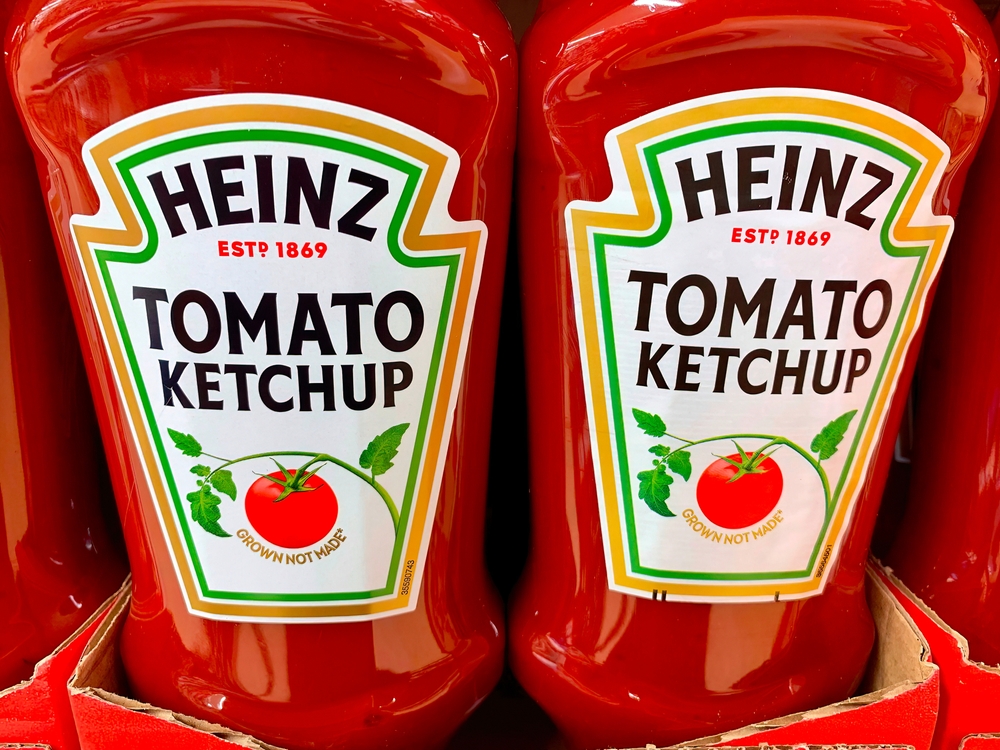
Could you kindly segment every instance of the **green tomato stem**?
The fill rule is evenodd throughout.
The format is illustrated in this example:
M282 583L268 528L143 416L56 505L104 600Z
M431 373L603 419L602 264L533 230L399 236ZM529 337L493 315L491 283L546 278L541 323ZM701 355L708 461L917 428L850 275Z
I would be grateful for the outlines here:
M688 445L692 445L696 441L691 441L681 437L665 432L663 436L678 440Z

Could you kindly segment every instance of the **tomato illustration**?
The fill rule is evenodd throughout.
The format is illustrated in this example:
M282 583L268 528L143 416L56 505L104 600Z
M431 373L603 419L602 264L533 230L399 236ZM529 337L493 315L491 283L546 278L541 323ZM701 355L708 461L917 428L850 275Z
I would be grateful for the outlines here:
M759 524L777 507L783 488L782 473L777 463L771 457L764 457L762 461L753 454L742 453L719 458L707 467L699 478L696 491L697 502L706 518L717 526L728 529L738 529Z
M336 522L339 510L336 495L324 479L314 474L303 481L300 489L286 491L289 477L278 471L257 479L248 490L245 501L245 510L250 524L263 539L279 547L298 549L318 543L330 533ZM294 479L295 470L288 470Z

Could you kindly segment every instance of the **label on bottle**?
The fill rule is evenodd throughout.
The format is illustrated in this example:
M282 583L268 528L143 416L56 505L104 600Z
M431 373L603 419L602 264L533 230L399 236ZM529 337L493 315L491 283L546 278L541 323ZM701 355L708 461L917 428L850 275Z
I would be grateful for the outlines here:
M820 594L852 521L904 364L953 229L952 218L934 214L933 200L949 159L949 148L927 128L902 113L863 99L819 90L771 89L737 92L691 101L649 114L610 131L605 142L614 187L607 201L570 203L565 214L593 456L610 588L663 601L744 602L802 598Z
M462 375L488 231L482 221L452 221L447 208L459 167L459 154L442 142L399 121L359 108L317 99L269 94L211 96L154 108L105 129L85 144L83 157L101 203L97 215L72 217L72 230L144 476L191 613L215 620L299 622L368 620L412 610L416 606Z

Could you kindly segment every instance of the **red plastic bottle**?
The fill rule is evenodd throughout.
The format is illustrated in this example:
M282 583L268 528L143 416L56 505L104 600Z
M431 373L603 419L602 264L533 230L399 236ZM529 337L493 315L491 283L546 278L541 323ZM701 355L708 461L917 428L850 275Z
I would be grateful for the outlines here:
M501 605L485 573L482 544L490 410L510 193L516 66L510 29L493 3L450 0L375 3L266 0L243 3L38 1L24 4L9 43L9 68L21 113L42 165L41 175L77 306L134 574L133 602L122 641L124 664L136 697L289 747L430 747L442 744L493 686L501 672L504 636Z
M122 552L109 537L102 509L103 457L79 351L31 155L23 135L6 85L0 93L0 178L4 184L0 212L0 528L5 544L0 570L0 690L29 677L35 664L74 632L121 583L126 573ZM0 5L3 21L10 17L12 1Z
M997 78L996 48L985 20L972 2L737 0L645 2L572 0L545 4L522 46L519 201L532 461L533 551L508 624L514 673L576 747L663 745L834 702L851 694L860 681L874 633L863 590L868 546L935 280L967 170L992 107Z
M991 221L1000 197L1000 122L994 117L970 175L951 257L944 267L922 359L912 475L907 512L888 561L911 589L968 640L971 659L1000 666L1000 598L996 570L1000 552L1000 488L996 482L997 429L995 424L997 383L1000 376L1000 342L994 322L997 312L996 288L1000 274L993 251L996 233Z

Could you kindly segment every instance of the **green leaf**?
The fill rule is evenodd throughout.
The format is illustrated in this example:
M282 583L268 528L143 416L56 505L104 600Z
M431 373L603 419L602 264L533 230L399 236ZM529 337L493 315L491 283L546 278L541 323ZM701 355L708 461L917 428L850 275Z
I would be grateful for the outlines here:
M229 470L218 470L211 475L210 480L212 486L215 490L228 496L235 501L237 498L237 488L235 483Z
M207 477L211 472L211 467L204 465L200 464L195 466L190 469L191 473L196 475L200 477Z
M667 457L667 467L674 473L680 476L686 481L690 479L692 472L691 456L688 451L678 450Z
M168 428L167 432L174 443L177 449L187 456L196 458L202 455L202 446L192 435L179 432Z
M649 452L659 457L664 457L670 454L670 448L661 444L652 446L649 450Z
M844 414L827 424L813 439L810 446L811 451L818 454L820 461L830 459L837 451L838 447L858 410L853 410Z
M632 412L638 426L644 433L653 437L663 437L666 433L666 427L664 422L659 416L634 408L633 407Z
M199 490L187 494L187 499L191 505L192 519L207 532L216 536L225 538L231 536L217 523L222 516L218 506L221 504L221 499L206 486Z
M668 507L665 502L670 496L670 486L674 480L665 470L662 465L658 465L654 469L641 472L637 475L640 481L639 492L639 498L643 500L652 511L664 517L672 517L676 515Z
M404 423L390 428L373 439L361 454L359 461L362 468L371 470L373 477L387 472L393 465L392 460L397 454L403 435L409 427L409 423Z

